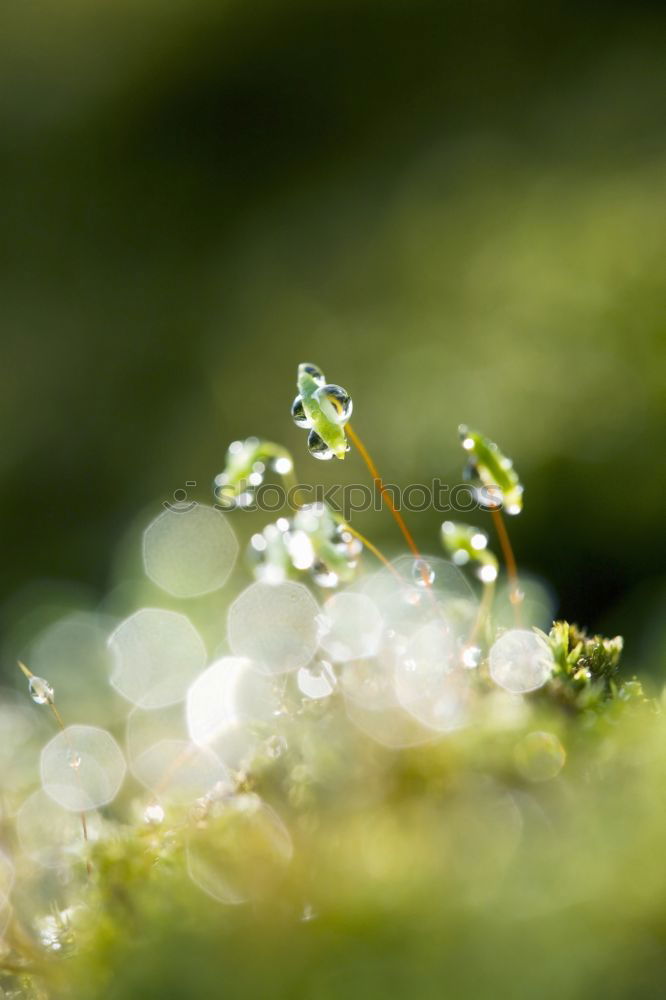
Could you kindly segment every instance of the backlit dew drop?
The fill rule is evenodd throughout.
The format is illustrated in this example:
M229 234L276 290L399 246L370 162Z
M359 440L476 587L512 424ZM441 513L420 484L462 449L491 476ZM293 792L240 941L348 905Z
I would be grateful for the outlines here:
M421 587L428 587L432 585L435 579L435 571L427 561L423 559L416 559L413 564L412 569L412 579L415 585Z
M329 568L321 561L316 561L312 568L312 579L317 585L325 589L331 589L337 586L339 582L339 578L337 573Z
M272 465L275 472L282 476L287 475L293 470L293 464L292 459L288 456L281 456L274 459Z
M320 460L327 461L333 459L334 455L333 451L320 436L315 430L310 430L307 441L307 446L309 451L312 456Z
M514 750L514 759L516 767L520 774L529 781L538 782L550 780L556 777L564 766L566 759L566 753L559 739L552 733L539 731L527 734L516 746Z
M220 589L226 582L237 558L239 546L226 515L213 507L197 504L187 509L171 509L163 511L145 530L143 538L143 557L146 574L162 589L177 597L194 597ZM261 477L259 473L251 473L250 482L253 475Z
M187 845L187 868L192 881L210 896L227 905L237 905L270 895L275 892L293 855L293 844L287 828L276 812L254 795L243 795L214 802L208 812L205 820L190 830Z
M305 411L301 395L297 395L293 402L291 409L291 415L294 422L299 428L307 429L311 427L312 423Z
M165 815L165 811L162 805L158 802L150 802L144 810L143 815L144 822L150 825L159 825L164 821Z
M43 678L34 675L29 678L28 684L30 696L35 703L40 705L49 704L53 704L54 700L54 691L52 686Z
M228 618L228 641L233 654L250 659L260 672L278 674L298 670L312 659L318 647L317 617L319 613L318 605L310 593L303 585L289 581L273 585L259 580L247 587L230 607Z
M161 708L182 701L189 685L206 663L206 650L200 636L187 617L179 613L156 608L145 608L136 612L120 624L110 636L108 642L113 658L112 686L126 699L143 708L150 709Z
M298 368L305 372L321 385L325 385L325 376L319 367L311 363L301 363Z
M334 662L342 662L374 656L379 648L383 627L383 619L372 599L365 594L348 591L336 594L326 601L319 622L319 637L321 646Z
M314 700L324 699L330 696L335 689L337 683L334 671L330 664L322 660L320 663L300 669L297 674L297 684L300 691L305 697Z
M495 581L498 575L497 567L491 564L487 564L479 567L477 574L478 578L486 585Z
M125 778L126 766L124 757L117 743L107 731L92 726L74 725L66 728L51 739L42 750L40 761L40 773L43 790L59 805L68 810L82 812L107 804L115 798ZM72 767L71 761L78 759L78 766Z
M532 631L517 629L513 629L504 633L491 647L489 657L490 675L496 684L513 694L522 694L542 687L551 676L554 664L552 653L544 640Z
M468 669L474 669L480 664L482 652L479 646L472 645L468 645L464 647L461 658L463 666Z
M39 631L30 645L28 661L34 673L46 678L57 694L57 708L69 723L82 723L106 726L122 716L124 706L120 698L108 688L109 659L106 640L112 624L111 618L96 613L78 610L69 612Z
M351 418L353 407L353 401L348 392L340 386L335 384L326 384L315 393L315 397L325 416L334 423L343 425Z

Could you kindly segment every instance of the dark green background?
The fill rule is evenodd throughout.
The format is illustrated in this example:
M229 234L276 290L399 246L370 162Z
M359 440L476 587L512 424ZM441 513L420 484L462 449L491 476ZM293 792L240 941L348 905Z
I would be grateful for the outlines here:
M354 394L356 423L389 481L459 480L458 423L463 419L496 438L514 459L526 486L525 512L512 526L520 563L554 583L562 613L585 624L628 633L631 662L659 672L664 654L663 444L665 427L666 19L659 3L371 2L151 0L4 3L0 36L0 187L3 211L0 281L2 450L0 590L9 627L19 592L32 580L80 580L100 595L112 580L114 555L128 524L193 479L203 501L230 439L256 432L294 448L301 478L365 480L358 458L325 466L310 459L288 415L297 361L314 360ZM400 544L388 515L363 515L357 524L388 548ZM439 514L411 518L420 545L436 551Z

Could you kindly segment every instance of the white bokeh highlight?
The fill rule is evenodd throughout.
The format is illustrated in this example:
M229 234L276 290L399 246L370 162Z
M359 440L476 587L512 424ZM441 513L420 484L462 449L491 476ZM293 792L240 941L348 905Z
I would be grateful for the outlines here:
M505 690L512 694L524 694L542 687L551 676L554 665L553 656L545 640L532 631L521 629L511 629L503 634L491 647L489 655L489 671L494 682Z
M279 710L280 696L275 680L268 675L257 672L250 661L243 657L221 657L205 670L193 683L188 691L186 703L186 718L189 737L198 745L212 749L227 766L237 768L259 745L259 730L265 731L267 723L271 729Z
M339 663L373 656L379 648L383 629L383 620L379 610L371 598L367 594L351 592L339 592L326 601L319 622L319 635L321 647L333 661Z
M239 549L237 539L224 514L213 507L197 504L187 509L166 509L146 529L143 536L143 557L145 572L160 588L177 597L192 598L220 589L226 582L235 564Z
M97 727L82 725L74 725L66 728L51 739L42 750L40 761L40 774L43 789L52 800L65 809L78 812L84 812L109 803L116 797L125 778L126 768L125 759L120 748L110 733Z
M458 664L458 651L453 632L442 620L424 626L411 637L396 665L395 677L397 698L403 708L421 722L433 729L444 732L451 731L465 724L467 716L467 703L469 695L469 681L464 671Z
M228 619L228 640L233 654L251 659L258 670L268 674L280 674L298 670L310 661L318 648L318 621L319 607L310 593L303 585L288 581L272 585L259 581L246 588L230 607Z
M146 709L162 708L176 703L184 699L189 684L204 666L207 658L206 649L200 635L185 615L163 609L143 608L127 618L114 630L108 641L113 660L112 685L121 695L134 704Z

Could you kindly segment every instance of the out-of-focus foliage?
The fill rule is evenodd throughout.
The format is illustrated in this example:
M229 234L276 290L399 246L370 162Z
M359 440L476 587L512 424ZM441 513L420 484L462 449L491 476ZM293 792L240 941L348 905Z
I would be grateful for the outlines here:
M63 953L37 956L47 989L56 997L210 996L407 997L439 998L443 987L461 997L557 997L657 995L664 975L664 816L653 790L664 782L664 719L649 702L617 700L590 722L567 714L551 700L524 702L499 695L485 722L431 745L394 754L355 734L337 711L322 713L316 706L296 723L287 753L258 767L244 793L247 810L257 792L278 810L293 836L293 859L269 857L260 843L262 864L242 867L251 843L231 811L190 813L188 822L112 829L92 850L92 882L79 873L51 891L65 925L53 934ZM202 893L186 874L193 839L213 869L228 873L228 857L240 858L233 875L249 881L258 894L252 906L222 906ZM35 901L22 897L15 904L26 913ZM71 908L76 893L87 904Z

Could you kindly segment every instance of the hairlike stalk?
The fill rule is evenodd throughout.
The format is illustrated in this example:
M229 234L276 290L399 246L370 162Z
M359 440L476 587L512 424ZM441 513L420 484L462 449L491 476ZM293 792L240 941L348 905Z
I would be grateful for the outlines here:
M510 586L510 600L514 608L516 624L520 626L522 622L520 606L523 599L523 595L520 589L516 561L502 514L498 508L493 508L491 512L505 563Z
M400 512L395 505L389 491L386 488L374 462L363 442L349 423L347 423L345 429L368 469L375 485L379 490L410 549L415 558L420 559L421 554Z

